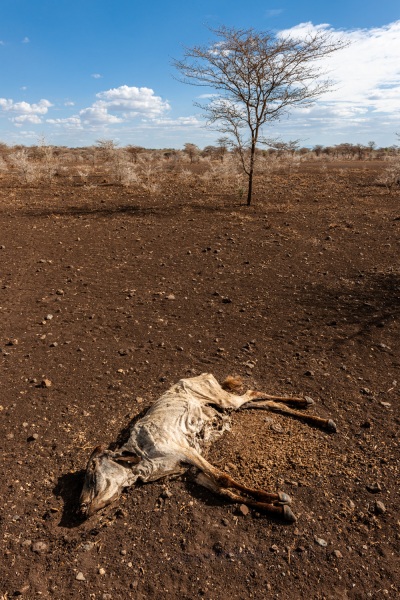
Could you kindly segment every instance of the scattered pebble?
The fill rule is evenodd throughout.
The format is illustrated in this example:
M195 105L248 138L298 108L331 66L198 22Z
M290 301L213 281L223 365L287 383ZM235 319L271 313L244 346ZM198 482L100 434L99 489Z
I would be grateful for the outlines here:
M53 315L51 314L47 314L45 318L46 321L48 321L53 319Z
M375 493L373 494L379 493L383 490L378 482L374 482L376 483L366 485L366 489L371 493Z
M368 388L365 387L360 389L360 393L364 395L370 396L372 395L372 391Z
M98 571L99 574L103 576L103 574L104 576L106 572L104 568L99 568Z
M78 581L86 581L86 579L83 573L82 572L78 572L75 578Z
M241 504L239 507L239 511L243 516L247 516L250 512L250 510L248 506L244 504Z
M380 401L380 405L386 408L390 408L391 407L391 403L382 401Z
M93 542L87 542L81 545L83 551L89 551L93 549L95 545Z
M40 387L45 388L50 388L52 385L52 381L46 378L42 380L40 384Z
M386 508L382 501L376 501L375 504L375 513L379 515L383 514L386 512Z
M322 538L316 537L315 535L314 539L316 543L322 547L327 547L328 543L327 541Z
M337 558L343 558L343 556L341 552L339 551L341 550L334 550L332 554Z
M45 544L47 543L40 541L38 541L34 543L33 542L32 549L35 553L42 554L48 552L49 548L48 544Z

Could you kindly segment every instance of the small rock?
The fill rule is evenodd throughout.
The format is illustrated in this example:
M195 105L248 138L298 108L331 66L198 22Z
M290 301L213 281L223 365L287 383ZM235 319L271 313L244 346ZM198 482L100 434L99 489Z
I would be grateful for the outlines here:
M32 544L32 540L28 539L26 540L24 540L21 545L24 547L30 547Z
M112 595L108 593L103 593L103 595L101 597L102 600L112 600Z
M83 544L82 545L81 547L83 551L89 551L93 549L95 545L93 542L87 542Z
M42 380L39 387L44 388L50 388L52 385L52 381L46 378Z
M222 554L224 550L222 545L221 542L216 542L213 546L213 552L214 550L215 554L220 555Z
M49 548L47 544L46 543L41 541L37 541L32 545L32 549L35 553L42 554L48 552Z
M375 504L375 513L379 515L383 514L386 512L386 508L382 501L376 501Z
M274 544L270 547L270 551L276 553L280 552L279 551L279 547L275 544Z
M306 370L304 373L305 376L310 377L314 377L314 372L310 370Z
M386 408L390 408L391 407L391 403L382 401L380 401L380 405Z
M99 574L103 576L103 574L104 576L106 572L104 568L99 568L98 571Z
M165 499L170 498L171 498L173 494L172 493L169 489L165 489L161 492L160 497Z
M172 301L175 300L175 295L173 294L168 294L170 295L166 296L166 300Z
M343 558L343 556L341 552L339 551L341 550L334 550L332 554L337 558Z
M57 289L56 292L57 295L64 295L64 293L65 293L63 289Z
M379 493L383 490L378 482L375 483L366 485L366 488L369 492L374 494Z
M279 423L275 423L271 425L271 430L275 432L275 433L282 434L284 431L282 427Z
M239 511L243 516L247 516L250 512L250 510L248 506L244 504L241 504L239 507Z
M127 552L125 549L121 549L120 552L121 555L124 556L128 553Z
M322 547L327 547L328 543L327 541L322 538L316 537L315 535L314 539L316 543Z
M78 572L75 578L78 581L86 581L86 579L83 573L82 572Z
M372 395L372 391L368 388L364 387L365 388L361 388L360 391L361 394L369 396Z
M53 315L51 314L47 314L45 318L46 321L48 321L53 319Z

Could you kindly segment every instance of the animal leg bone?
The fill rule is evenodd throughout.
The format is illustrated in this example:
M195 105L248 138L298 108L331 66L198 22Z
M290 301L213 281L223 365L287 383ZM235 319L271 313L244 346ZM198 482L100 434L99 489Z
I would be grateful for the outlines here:
M257 392L253 391L255 392L251 392L252 399L256 402L267 400L272 400L276 402L290 405L294 407L301 408L307 408L312 405L316 403L309 397L299 398L301 397L281 396L273 395L262 392Z
M253 506L257 505L259 509L263 507L260 505L275 506L281 510L273 511L282 514L282 507L291 503L291 498L283 492L271 493L261 489L251 488L240 483L235 480L227 474L221 471L212 465L198 453L195 449L191 448L190 450L184 450L185 457L183 460L196 467L205 475L206 481L210 481L210 485L209 489L213 489L219 494L223 491L222 495L229 496L232 500L235 495L236 500ZM231 491L236 489L238 492Z
M335 422L331 419L324 419L320 417L301 412L290 408L283 404L269 400L263 401L259 400L257 401L251 401L241 406L241 409L259 409L268 410L295 417L302 421L326 430L330 432L336 432L337 428Z
M196 476L196 482L200 485L223 497L231 502L244 504L267 513L272 516L280 518L288 522L293 522L297 519L287 504L275 504L253 500L233 490L220 485L202 471ZM265 496L278 496L278 494L269 494L265 493ZM262 490L257 490L258 492L262 492Z

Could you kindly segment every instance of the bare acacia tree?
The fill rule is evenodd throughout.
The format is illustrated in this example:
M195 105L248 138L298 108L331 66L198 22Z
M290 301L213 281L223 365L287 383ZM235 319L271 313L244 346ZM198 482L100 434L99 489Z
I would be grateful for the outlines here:
M257 145L261 140L263 126L281 117L296 105L309 105L319 96L331 87L331 82L320 78L321 74L317 61L344 46L344 42L333 40L329 33L321 32L310 34L301 40L290 37L280 37L268 32L258 32L253 29L237 29L223 26L212 30L218 40L207 46L196 46L185 49L184 58L173 63L181 75L180 80L193 85L213 88L218 91L207 105L195 104L205 111L209 124L215 125L216 130L230 136L239 154L243 169L248 178L247 206L251 204Z

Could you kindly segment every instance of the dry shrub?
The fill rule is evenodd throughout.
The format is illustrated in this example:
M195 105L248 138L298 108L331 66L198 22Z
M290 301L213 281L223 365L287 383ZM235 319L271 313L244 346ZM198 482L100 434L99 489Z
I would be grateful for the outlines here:
M377 182L385 185L389 193L391 193L393 188L400 186L400 156L396 155L387 158L387 166L377 179Z

